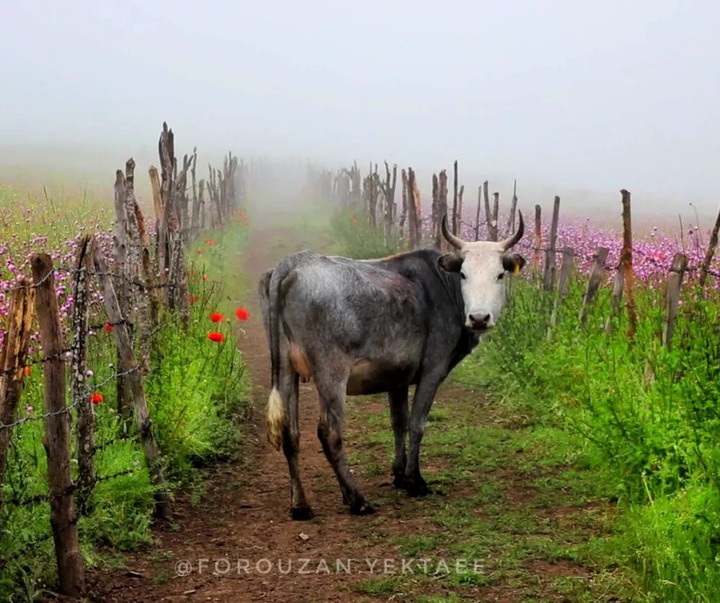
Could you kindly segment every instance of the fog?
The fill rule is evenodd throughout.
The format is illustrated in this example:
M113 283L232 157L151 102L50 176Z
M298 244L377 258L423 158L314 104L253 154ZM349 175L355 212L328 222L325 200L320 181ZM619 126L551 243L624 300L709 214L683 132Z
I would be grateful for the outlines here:
M356 159L361 167L385 160L416 168L423 193L428 194L430 173L460 163L462 181L472 191L484 179L507 196L516 177L522 206L539 201L548 206L554 194L562 195L564 206L582 212L609 205L617 213L620 187L632 190L634 207L656 215L685 212L691 200L706 217L717 212L720 145L720 2L656 0L610 1L595 4L568 1L446 2L327 2L168 1L30 1L2 4L3 34L0 40L0 165L18 167L34 159L82 171L113 170L132 154L139 163L155 161L156 141L164 119L175 130L178 155L195 147L213 160L229 149L241 157L262 156L340 167Z

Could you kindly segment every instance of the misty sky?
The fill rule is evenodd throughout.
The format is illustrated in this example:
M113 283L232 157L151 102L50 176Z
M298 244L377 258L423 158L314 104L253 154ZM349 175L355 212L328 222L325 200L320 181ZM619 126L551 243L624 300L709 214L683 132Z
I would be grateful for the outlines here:
M230 149L242 156L253 153L293 155L339 164L388 160L406 165L450 168L456 157L467 171L557 186L616 191L621 187L669 198L698 199L713 210L717 208L720 166L720 2L651 0L603 1L408 2L399 0L350 2L205 1L3 1L0 41L0 144L54 142L118 145L154 150L162 120L168 121L186 150L193 145Z

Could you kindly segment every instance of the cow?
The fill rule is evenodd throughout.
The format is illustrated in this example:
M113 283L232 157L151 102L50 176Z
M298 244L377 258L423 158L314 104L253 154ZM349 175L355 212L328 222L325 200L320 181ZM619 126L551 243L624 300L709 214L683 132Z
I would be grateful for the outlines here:
M524 234L523 216L520 211L517 231L504 241L465 241L448 231L446 215L441 222L441 232L451 251L443 254L437 245L377 259L357 260L305 250L290 254L261 276L258 286L262 316L270 350L271 388L266 409L267 439L278 452L282 447L288 463L291 486L291 519L308 520L315 516L306 498L300 478L298 384L313 379L319 396L320 412L317 433L325 455L338 480L343 499L350 512L359 516L376 512L359 491L346 462L342 436L345 396L387 393L395 442L392 469L394 486L412 496L423 496L431 492L418 467L420 446L431 406L438 388L455 366L477 346L481 335L491 330L497 323L506 300L505 275L518 273L527 262L520 254L510 252ZM409 387L415 385L412 410L408 408Z

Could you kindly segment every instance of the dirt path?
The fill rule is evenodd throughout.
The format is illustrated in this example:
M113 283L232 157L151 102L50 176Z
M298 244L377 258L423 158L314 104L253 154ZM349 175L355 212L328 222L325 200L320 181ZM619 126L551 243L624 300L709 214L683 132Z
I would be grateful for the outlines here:
M571 508L549 509L541 488L530 485L539 474L532 467L529 475L524 472L512 433L505 438L495 424L482 440L484 458L493 462L485 466L473 458L464 464L465 447L476 432L463 431L474 425L503 421L466 389L448 384L441 389L428 427L427 448L422 460L425 472L442 494L418 500L395 491L389 483L390 428L387 408L383 398L349 400L346 440L350 459L365 495L380 512L370 517L351 517L343 507L337 483L315 437L317 404L313 389L301 386L301 467L307 494L317 516L310 522L293 522L288 518L289 490L286 460L266 443L264 411L269 382L269 357L254 289L258 276L286 253L319 242L300 239L295 230L260 224L255 226L244 261L253 288L246 304L252 315L242 347L255 384L253 421L247 430L243 462L214 469L206 481L206 492L194 506L186 495L177 501L173 529L156 530L154 545L127 558L122 568L95 573L92 600L114 602L164 601L281 602L332 601L576 601L550 585L553 577L580 583L590 579L592 572L563 554L519 556L515 574L506 567L507 547L520 540L515 522L508 526L497 522L509 513L530 531L530 535L554 541L566 533L559 529L553 533L553 522L561 527L592 511L585 502ZM403 558L424 556L434 560L472 557L485 565L479 574L433 575L434 566L399 577ZM599 530L595 524L587 525L579 539ZM387 573L388 560L395 575ZM545 474L557 475L553 466ZM477 539L489 529L487 539ZM338 560L352 567L336 566Z

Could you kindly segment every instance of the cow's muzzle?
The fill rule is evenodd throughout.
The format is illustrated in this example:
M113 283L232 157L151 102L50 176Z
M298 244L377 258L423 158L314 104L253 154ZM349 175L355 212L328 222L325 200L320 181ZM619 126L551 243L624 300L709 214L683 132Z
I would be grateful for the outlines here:
M490 313L477 313L468 315L466 322L466 326L472 330L478 332L484 332L489 330L495 326L495 323Z

